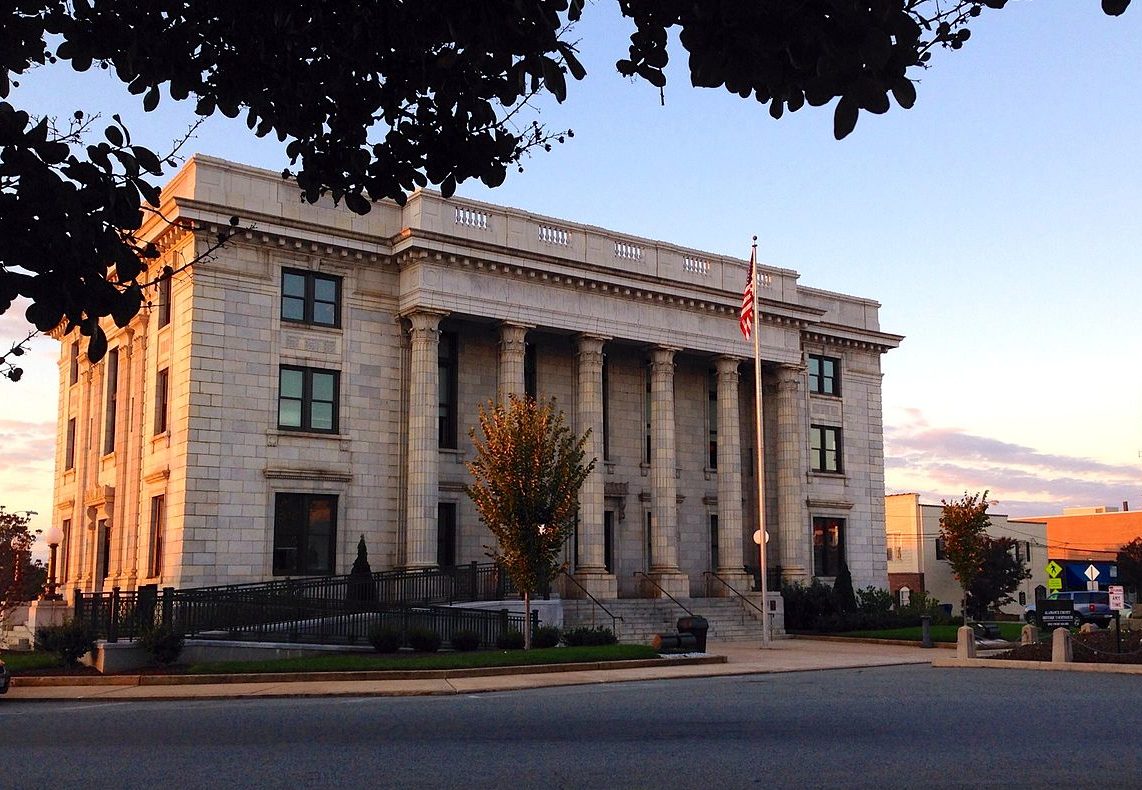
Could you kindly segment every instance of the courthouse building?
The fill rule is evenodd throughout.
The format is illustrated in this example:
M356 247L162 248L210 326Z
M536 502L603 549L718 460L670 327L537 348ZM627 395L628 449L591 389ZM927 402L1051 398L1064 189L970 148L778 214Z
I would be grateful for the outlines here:
M79 335L56 333L61 345L54 518L64 531L60 573L65 591L146 585L187 587L348 572L363 535L374 570L484 562L491 538L463 491L479 405L512 392L554 399L577 431L592 430L586 453L599 461L582 490L577 533L566 554L575 578L602 599L647 594L643 571L674 595L705 596L708 570L745 589L756 560L757 497L752 346L737 328L746 261L482 203L417 191L403 207L384 201L363 217L324 201L310 206L277 174L197 155L182 168L163 192L165 222L153 216L144 230L177 273L124 329L107 324L110 346L102 362L89 364ZM832 579L845 559L856 587L886 585L880 357L902 339L879 329L877 302L802 286L793 270L761 267L760 334L763 382L765 511L770 573L787 580ZM243 229L214 256L185 268L236 215Z

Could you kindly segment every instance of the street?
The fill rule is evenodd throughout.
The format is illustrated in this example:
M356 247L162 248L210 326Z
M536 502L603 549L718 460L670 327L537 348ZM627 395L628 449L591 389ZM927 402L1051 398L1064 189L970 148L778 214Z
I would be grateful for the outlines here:
M1024 787L1137 787L1142 781L1138 676L995 670L943 670L915 666L594 685L441 697L272 699L168 702L0 702L0 786L17 788L416 787L889 787L998 785Z

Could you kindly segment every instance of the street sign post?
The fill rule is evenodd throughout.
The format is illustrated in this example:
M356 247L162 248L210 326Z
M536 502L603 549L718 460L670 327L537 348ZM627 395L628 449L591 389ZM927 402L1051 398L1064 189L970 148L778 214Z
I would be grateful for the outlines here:
M1109 605L1114 614L1115 619L1116 645L1117 652L1121 653L1121 642L1120 621L1121 611L1125 608L1124 587L1121 585L1111 585L1108 587L1109 597Z

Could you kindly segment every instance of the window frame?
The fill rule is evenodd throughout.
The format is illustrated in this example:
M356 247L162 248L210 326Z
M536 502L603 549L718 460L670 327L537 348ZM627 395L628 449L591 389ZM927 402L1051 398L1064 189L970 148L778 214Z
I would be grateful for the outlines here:
M844 453L843 430L840 426L836 426L817 424L810 424L810 467L812 472L827 474L844 474ZM827 439L831 434L835 448L829 449ZM831 455L834 461L834 468L830 468L828 462Z
M162 368L156 372L155 397L155 408L153 430L153 435L157 436L166 433L169 429L169 368Z
M835 578L839 575L842 558L847 562L845 533L847 529L847 523L845 518L832 516L813 516L812 521L812 544L814 577L821 578ZM827 545L828 530L834 527L837 529L837 543L831 547ZM821 543L818 545L818 534L821 534Z
M74 341L70 344L69 359L69 386L77 384L79 379L79 360L80 346L79 341Z
M279 368L278 407L277 426L279 430L298 432L330 434L338 434L340 427L340 371L292 364L281 364ZM317 427L313 426L312 408L314 403L313 392L313 381L315 375L330 375L333 379L333 399L330 403L332 408L331 423L331 428ZM300 399L292 397L285 398L282 393L282 374L287 371L302 373L302 394ZM301 401L300 426L282 424L282 400ZM324 404L328 401L317 401Z
M163 567L163 547L166 518L165 494L151 497L151 501L149 521L149 530L150 540L148 550L148 578L155 578L161 576Z
M829 356L824 354L808 353L808 375L809 389L811 393L835 397L841 397L841 358ZM827 362L832 368L832 375L826 376L824 371ZM816 365L816 372L813 371Z
M441 332L439 336L438 353L438 402L437 406L438 448L454 450L459 448L458 425L459 362L459 338L456 332Z
M717 424L718 416L718 382L716 370L710 368L708 372L707 395L707 431L708 437L707 468L711 470L718 470L718 428Z
M275 491L271 556L271 572L273 576L333 575L336 569L336 556L339 498L337 494L307 492ZM288 567L279 563L279 552L289 549L303 548L310 545L311 532L314 526L311 520L312 504L319 500L328 500L330 517L327 551L328 565L324 567L309 564L305 551L294 553L296 562ZM283 532L292 525L283 523L283 513L296 516L301 527L297 536ZM299 506L296 513L283 504L292 500ZM285 545L287 537L296 537L298 546Z
M71 417L67 422L65 443L64 466L64 472L74 470L75 466L77 431L77 418Z
M166 276L161 276L158 285L157 302L157 323L159 330L171 324L172 308L172 286L173 274Z
M279 302L280 319L286 323L336 329L340 329L342 325L342 277L335 275L303 269L283 268L281 272L281 294ZM335 290L333 303L333 323L315 320L315 304L330 304L328 300L316 299L316 285L319 280L332 283ZM290 276L303 278L304 293L301 297L285 293L286 279ZM300 319L287 316L285 307L287 299L302 301L302 315Z
M118 406L119 366L119 347L107 351L106 369L105 402L103 446L103 454L107 455L115 452Z
M458 561L458 537L459 533L458 524L458 506L456 502L443 502L438 502L437 525L437 545L436 560L438 568L448 568L455 567ZM451 563L446 563L442 561L451 558Z

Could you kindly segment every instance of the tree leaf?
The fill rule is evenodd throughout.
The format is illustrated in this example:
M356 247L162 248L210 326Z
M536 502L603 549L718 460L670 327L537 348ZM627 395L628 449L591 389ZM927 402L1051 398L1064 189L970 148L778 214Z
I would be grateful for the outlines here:
M853 131L857 122L859 110L856 101L847 96L842 96L835 109L834 118L834 135L836 140L842 140Z

